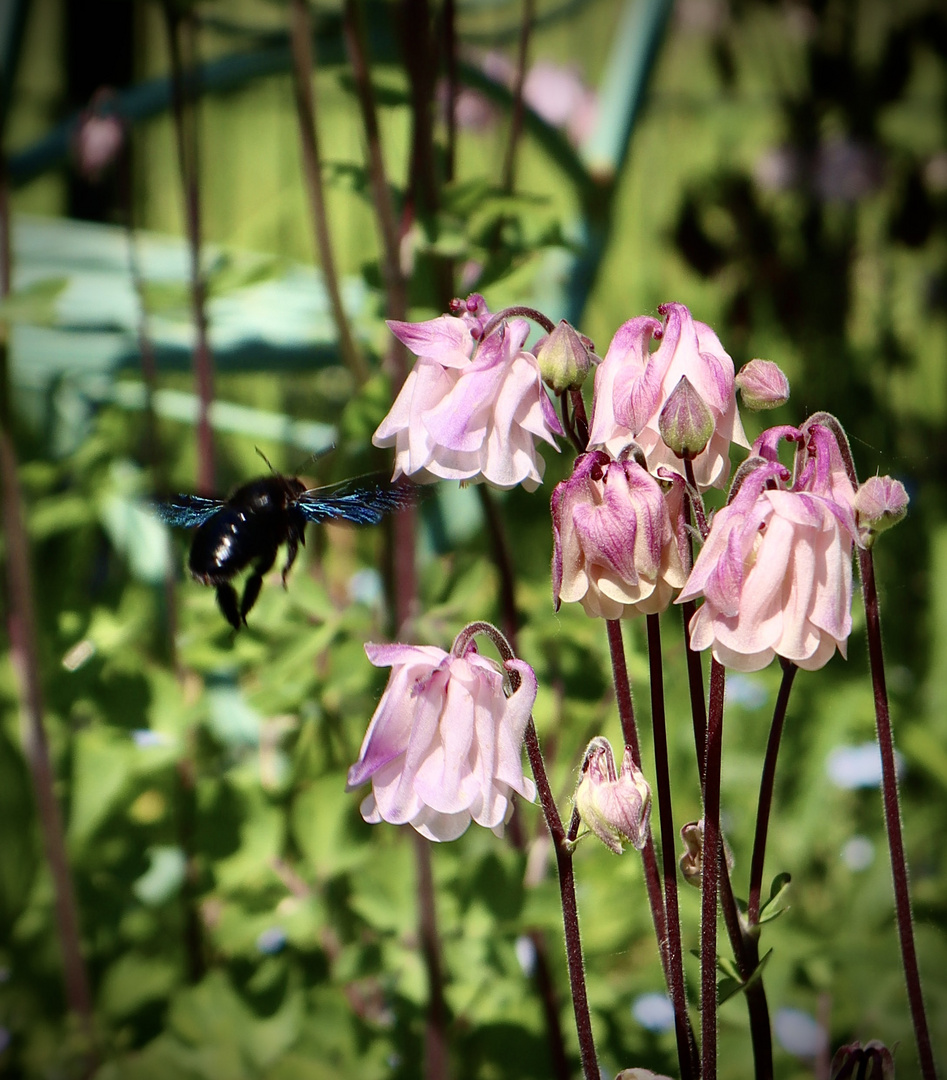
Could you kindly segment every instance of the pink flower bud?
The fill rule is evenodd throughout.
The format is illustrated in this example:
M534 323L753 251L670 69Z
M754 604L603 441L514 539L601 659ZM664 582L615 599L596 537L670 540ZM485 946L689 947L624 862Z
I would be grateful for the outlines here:
M519 673L519 687L507 696L503 669L471 649L459 657L432 646L366 644L366 652L373 665L392 667L391 676L364 738L358 761L349 769L347 791L371 779L373 791L361 802L361 813L366 822L408 823L429 840L446 841L459 837L473 821L500 834L512 808L513 791L532 801L536 788L522 770L522 743L537 691L536 675L528 665L516 659L506 662L506 671Z
M681 494L675 487L667 498L660 485L636 460L612 461L605 452L596 451L578 457L572 477L556 486L552 499L552 517L554 538L553 591L557 611L561 602L581 602L588 616L613 619L637 613L652 614L665 610L685 578L670 514L679 510Z
M659 416L659 429L663 442L679 458L692 461L705 449L714 432L714 417L686 376L682 376L666 402Z
M122 120L114 114L96 112L94 102L92 107L82 113L73 140L73 151L78 172L90 183L97 183L120 156L125 140L125 130Z
M854 497L854 506L860 539L865 547L871 547L878 535L898 523L906 516L909 498L903 484L889 476L874 476L867 479L858 489Z
M830 1068L830 1080L895 1080L895 1067L892 1052L879 1040L871 1040L863 1045L857 1042L839 1048L833 1057Z
M740 388L743 404L748 408L755 411L773 409L786 403L791 395L788 379L775 362L758 359L754 359L745 365L735 377L735 385Z
M599 736L593 739L586 750L583 773L576 790L574 801L583 823L614 853L621 855L624 843L629 843L638 850L643 849L648 837L650 813L650 789L641 772L633 762L630 748L626 746L620 773L617 772L612 749L607 739Z
M679 860L679 867L686 882L699 890L702 884L703 859L704 851L704 823L702 818L701 820L688 823L681 827L680 833L685 849ZM724 841L724 851L728 871L732 871L734 864L734 858L729 846Z

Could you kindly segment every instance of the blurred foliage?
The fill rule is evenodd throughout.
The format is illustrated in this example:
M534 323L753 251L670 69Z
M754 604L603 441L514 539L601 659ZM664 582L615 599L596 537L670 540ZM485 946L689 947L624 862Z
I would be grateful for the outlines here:
M10 323L21 475L34 571L47 725L94 993L101 1080L308 1080L420 1076L426 1003L412 843L402 830L365 825L344 781L384 682L361 645L389 637L388 530L315 529L285 591L268 579L246 630L232 635L210 592L184 578L186 536L170 535L148 509L156 494L194 489L185 248L162 237L141 238L145 305L160 367L154 434L143 421L136 296L123 265L122 211L113 185L102 225L23 222L14 293L0 311ZM947 18L935 0L680 0L616 192L609 238L582 327L603 350L619 323L674 298L714 325L738 366L756 355L776 360L791 377L793 400L765 422L798 422L815 409L834 411L849 430L861 473L892 472L910 486L911 516L877 548L921 962L937 1052L947 1053L947 870L942 812L947 792L947 548L944 541L947 306ZM391 398L382 373L358 391L336 361L319 278L298 265L312 260L288 75L272 72L200 103L202 174L217 381L218 480L222 491L263 471L256 446L280 469L325 482L388 466L369 441ZM785 913L763 931L768 1000L825 1018L833 1045L873 1037L898 1046L898 1076L916 1076L877 790L839 788L825 772L831 750L872 740L874 714L858 615L847 662L796 679L778 776L767 880L789 871ZM433 850L454 1078L527 1080L552 1075L530 934L544 933L569 1051L576 1057L557 890L538 807L517 807L523 850L476 830ZM576 241L575 159L556 161L551 141L528 135L520 147L515 195L498 186L507 122L490 101L480 127L459 132L455 180L434 218L418 221L408 241L418 261L411 318L436 314L431 259L457 259L457 292L477 280L492 307L553 296ZM21 742L17 686L5 637L0 677L0 1070L7 1076L79 1077L85 1045L65 1009L52 899ZM540 676L536 721L560 806L566 809L583 747L592 735L617 731L603 627L570 607L552 616L548 492L572 467L566 451L549 457L543 489L495 495L514 545L521 654ZM676 1070L673 1033L647 1031L630 1012L637 995L664 988L638 863L583 841L575 859L590 998L603 1069ZM318 73L331 219L349 304L364 348L378 364L387 346L376 241L349 71L337 60ZM443 484L422 506L418 640L446 647L467 620L502 617L478 496ZM761 762L779 673L730 678L722 799L738 884L747 878ZM45 0L31 9L7 136L11 149L28 147L69 113L51 42L63 40L65 5ZM617 0L540 4L533 56L573 66L594 86L618 15ZM163 113L134 128L134 219L157 234L182 232L170 117ZM701 815L678 617L664 619L675 821ZM202 54L212 61L284 31L280 4L197 5ZM391 185L403 197L410 144L409 96L401 67L389 61L375 73ZM460 38L511 59L520 9L486 2L460 5ZM13 192L14 210L63 217L79 181L61 168ZM720 1009L721 1077L751 1076L744 1004L737 994ZM134 3L136 78L167 72L158 6ZM626 639L646 762L650 757L644 628L630 623ZM698 947L699 896L682 895L685 950ZM777 1046L777 1076L810 1076L812 1064ZM696 1002L697 966L688 953L689 991ZM331 457L304 457L335 440Z

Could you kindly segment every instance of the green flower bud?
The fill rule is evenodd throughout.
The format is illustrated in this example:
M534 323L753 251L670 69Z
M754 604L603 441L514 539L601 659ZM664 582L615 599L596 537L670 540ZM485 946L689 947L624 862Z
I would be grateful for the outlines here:
M714 415L685 375L680 380L668 398L659 416L659 430L662 440L675 455L686 460L692 460L705 449L714 433Z
M570 390L577 390L581 388L592 366L592 356L591 343L580 335L566 320L561 320L551 333L539 342L535 355L544 381L557 394Z

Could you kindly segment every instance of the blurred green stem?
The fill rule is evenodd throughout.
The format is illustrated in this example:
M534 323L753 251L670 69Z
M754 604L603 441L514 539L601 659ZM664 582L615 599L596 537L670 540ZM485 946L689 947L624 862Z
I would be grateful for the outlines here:
M191 299L195 332L194 368L199 407L197 429L198 491L207 496L215 494L215 474L213 433L210 421L210 409L214 396L214 365L209 343L206 309L206 285L201 264L202 235L199 168L199 144L195 102L198 95L193 85L199 69L194 56L186 66L182 57L182 29L186 21L190 31L192 47L195 30L191 16L181 16L171 0L164 0L163 6L171 61L172 100L178 162L190 256Z
M364 359L356 345L342 300L337 269L328 221L317 121L317 101L313 85L314 65L310 12L306 0L291 0L290 11L294 90L304 176L316 248L336 326L342 359L360 386L367 380L369 372Z
M7 613L12 663L19 682L22 705L24 750L32 782L46 860L53 886L55 916L63 962L65 991L68 1008L77 1017L86 1043L84 1076L95 1070L97 1058L92 1000L87 972L81 949L78 911L65 843L62 815L55 791L55 778L46 734L36 628L35 606L28 537L25 525L16 451L13 436L13 416L9 381L8 328L0 324L0 486L6 557ZM11 279L9 199L3 163L0 159L0 296L9 296Z
M529 45L535 10L535 0L523 0L523 10L518 42L516 68L513 92L513 102L501 175L501 187L507 193L512 193L515 185L515 176L516 154L523 127L523 114L524 108L523 93L527 70Z

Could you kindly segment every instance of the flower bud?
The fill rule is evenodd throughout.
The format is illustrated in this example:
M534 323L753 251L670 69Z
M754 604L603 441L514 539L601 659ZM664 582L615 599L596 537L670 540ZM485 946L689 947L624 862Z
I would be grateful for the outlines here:
M878 535L901 521L906 514L909 499L903 484L889 476L874 476L867 479L858 489L854 497L854 506L860 541L870 549Z
M627 1068L618 1073L615 1080L672 1080L663 1074L656 1074L650 1070L642 1068Z
M751 410L758 411L776 408L786 403L791 395L788 379L775 362L758 359L754 359L745 365L735 377L735 384L740 388L743 404Z
M877 1040L871 1040L863 1045L857 1042L840 1048L833 1057L830 1069L830 1080L894 1080L895 1068L892 1053L884 1044Z
M703 854L704 842L704 823L702 818L701 820L688 823L681 828L680 832L685 848L684 854L680 857L679 866L685 881L696 888L700 888L702 884ZM724 850L728 871L733 869L734 857L728 845L724 841Z
M644 847L648 834L650 814L650 789L641 772L634 764L630 748L626 746L620 773L617 772L612 749L607 739L599 736L591 741L586 751L582 775L573 800L583 822L613 852L621 855L625 841L640 850Z
M658 425L661 438L665 444L677 457L687 460L693 460L705 449L714 433L714 415L687 377L682 375L661 411Z
M584 339L566 320L561 320L552 332L538 343L535 354L544 381L557 395L567 390L580 390L590 370L592 363L588 339Z

